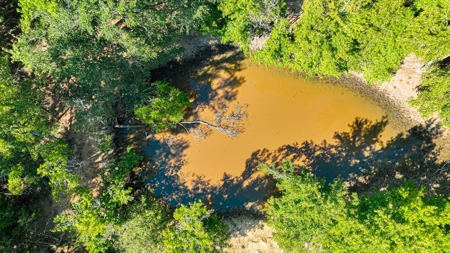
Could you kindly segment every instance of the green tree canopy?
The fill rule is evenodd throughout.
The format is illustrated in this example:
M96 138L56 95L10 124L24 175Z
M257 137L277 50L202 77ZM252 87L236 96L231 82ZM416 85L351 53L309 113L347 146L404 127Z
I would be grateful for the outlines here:
M78 181L78 177L66 169L67 158L70 153L69 147L62 141L54 137L55 127L50 124L48 120L49 115L43 107L43 95L36 85L40 83L39 79L25 79L20 76L11 74L8 57L1 57L0 62L0 167L1 178L8 177L8 190L14 194L20 194L33 184L38 182L40 177L50 177L50 184L54 190L55 199L60 194L73 189Z
M220 248L224 247L227 243L227 236L226 238L227 227L219 219L216 215L210 214L200 200L188 206L181 205L181 207L176 210L173 216L175 220L176 224L163 231L165 251L176 253L181 252L192 253L219 252Z
M142 197L131 206L127 208L126 213L125 222L121 225L117 231L114 243L115 248L117 248L119 252L133 253L138 252L146 253L155 252L163 252L164 247L162 231L167 228L167 223L170 219L169 211L167 210L155 199L147 197Z
M222 41L226 42L231 41L240 45L242 50L246 53L248 53L251 40L255 37L269 34L273 25L279 21L286 10L285 7L285 1L281 0L222 0L218 7L226 21L226 25L224 28Z
M269 200L268 215L268 224L276 229L274 237L282 248L289 252L310 252L316 250L331 252L444 252L450 251L450 201L443 197L425 197L423 189L418 189L411 183L407 183L402 187L359 197L355 194L350 195L341 180L337 179L332 184L326 185L324 181L320 181L310 172L304 170L301 176L294 175L295 170L291 162L287 161L281 168L281 173L276 169L263 164L262 169L279 178L278 185L282 191L282 197L278 198L273 197Z
M185 108L192 107L187 94L169 85L165 82L157 81L143 93L141 101L137 105L137 107L134 111L135 115L144 123L152 127L155 131L159 132L174 126L179 122L182 121L185 113Z
M255 52L254 57L264 64L274 64L291 68L292 70L306 73L309 77L314 75L339 77L343 73L350 71L355 71L363 74L368 83L387 81L399 67L402 59L412 52L429 60L436 61L450 54L450 50L445 45L449 43L448 13L450 6L445 0L425 1L383 0L379 1L363 0L354 1L332 0L304 0L302 7L302 12L298 20L279 17L270 19L270 37L266 42L262 51ZM255 15L261 9L260 5L245 5L239 4L234 1L224 1L221 5L223 9L224 16L232 20L227 25L227 32L224 38L241 44L244 51L248 50L251 40L254 36L248 28L250 24L247 17Z
M72 208L63 212L54 219L57 226L53 231L59 232L66 231L71 231L77 245L83 245L90 252L103 252L110 248L112 236L123 221L121 212L121 208L130 202L133 198L130 194L133 189L125 187L125 180L129 175L131 168L138 164L142 158L129 149L120 158L118 162L113 164L102 173L102 183L103 189L102 194L95 199L88 188L78 187L73 191L77 196L77 201L72 204Z
M418 98L411 101L410 103L414 106L418 107L420 112L427 117L432 115L437 112L443 121L443 124L450 128L450 66L438 67L440 66L434 66L425 74L421 84L419 88L419 94Z
M52 93L61 97L67 107L77 108L77 123L85 129L93 130L102 122L113 116L115 102L123 104L131 111L150 69L164 63L181 52L180 37L191 29L198 28L208 16L212 4L207 1L170 0L160 1L112 1L49 1L20 0L20 5L22 33L11 51L13 60L23 63L26 68L41 76L50 75L50 80L44 84Z

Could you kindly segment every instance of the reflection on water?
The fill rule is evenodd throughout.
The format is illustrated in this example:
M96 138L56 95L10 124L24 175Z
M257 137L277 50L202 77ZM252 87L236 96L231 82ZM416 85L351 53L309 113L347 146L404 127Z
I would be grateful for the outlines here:
M244 123L245 131L235 139L231 139L219 133L214 133L205 140L197 142L180 129L178 134L162 134L154 136L145 148L147 153L159 167L156 177L148 180L157 193L173 204L192 202L199 198L211 202L216 209L240 208L260 205L275 188L275 182L255 171L261 161L277 162L281 157L302 157L297 162L315 170L322 177L331 179L340 174L345 177L352 173L356 173L367 164L355 161L381 147L383 142L396 135L396 131L388 124L382 110L368 100L342 87L311 81L304 81L303 77L297 77L282 69L274 68L267 69L242 57L239 53L230 53L213 58L206 67L194 74L184 75L172 81L181 87L190 86L194 107L188 116L190 120L199 119L212 121L213 114L226 102L232 107L235 103L248 104L248 120ZM317 155L322 147L328 148L331 143L349 141L348 146L353 147L354 151L334 149L336 153L346 152L341 161L322 158L324 163L335 164L335 169L325 169L318 161L308 163L303 157ZM356 139L357 133L348 137L345 133L349 131L363 131L364 139ZM321 147L313 143L323 143Z

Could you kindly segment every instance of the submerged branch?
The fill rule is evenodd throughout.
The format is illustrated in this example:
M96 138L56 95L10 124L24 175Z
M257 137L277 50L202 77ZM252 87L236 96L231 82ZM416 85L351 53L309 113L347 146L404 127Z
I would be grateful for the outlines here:
M243 127L241 125L241 121L247 117L247 113L244 109L248 106L244 105L240 106L238 103L235 107L233 112L228 115L225 115L225 111L228 110L226 106L215 115L213 123L203 120L196 120L179 122L178 124L182 126L187 132L197 140L201 140L205 138L209 133L203 129L199 128L187 130L189 129L184 125L197 124L205 126L210 129L215 130L232 138L236 137L243 131Z

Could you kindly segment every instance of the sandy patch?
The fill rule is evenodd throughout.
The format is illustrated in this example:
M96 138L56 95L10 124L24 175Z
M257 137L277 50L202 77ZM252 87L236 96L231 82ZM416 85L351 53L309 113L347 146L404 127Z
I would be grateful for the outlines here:
M229 248L224 249L224 252L233 253L265 253L269 252L274 253L283 252L278 246L276 242L273 240L272 235L275 229L268 227L264 220L246 216L240 216L227 219L225 223L229 226L228 233L230 237L231 245Z
M365 96L370 98L381 106L388 113L391 118L400 129L405 130L420 124L425 125L427 120L432 120L437 124L441 122L437 115L428 118L424 118L415 107L410 106L407 102L418 97L417 89L420 85L424 72L423 65L424 67L423 59L418 57L413 52L403 60L401 66L394 76L389 82L385 82L380 85L367 85L362 75L354 72L350 72L350 78L340 78L349 84L349 80L355 80L360 84L350 84L349 88L357 90ZM450 131L444 128L443 135L434 141L439 151L440 149L440 161L445 161L450 159Z

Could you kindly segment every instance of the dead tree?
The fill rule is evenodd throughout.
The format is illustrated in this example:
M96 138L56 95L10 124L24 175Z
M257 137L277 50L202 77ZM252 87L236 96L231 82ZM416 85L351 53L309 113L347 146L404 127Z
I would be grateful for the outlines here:
M235 138L241 133L243 132L242 121L248 117L247 113L245 109L249 106L247 105L241 105L237 104L234 108L234 111L227 115L226 112L229 108L225 105L220 111L218 111L215 115L213 122L209 122L204 120L200 120L184 121L177 123L186 130L187 133L197 140L201 140L206 138L211 132L210 130L215 130L231 138ZM198 125L194 128L189 127L192 125Z

